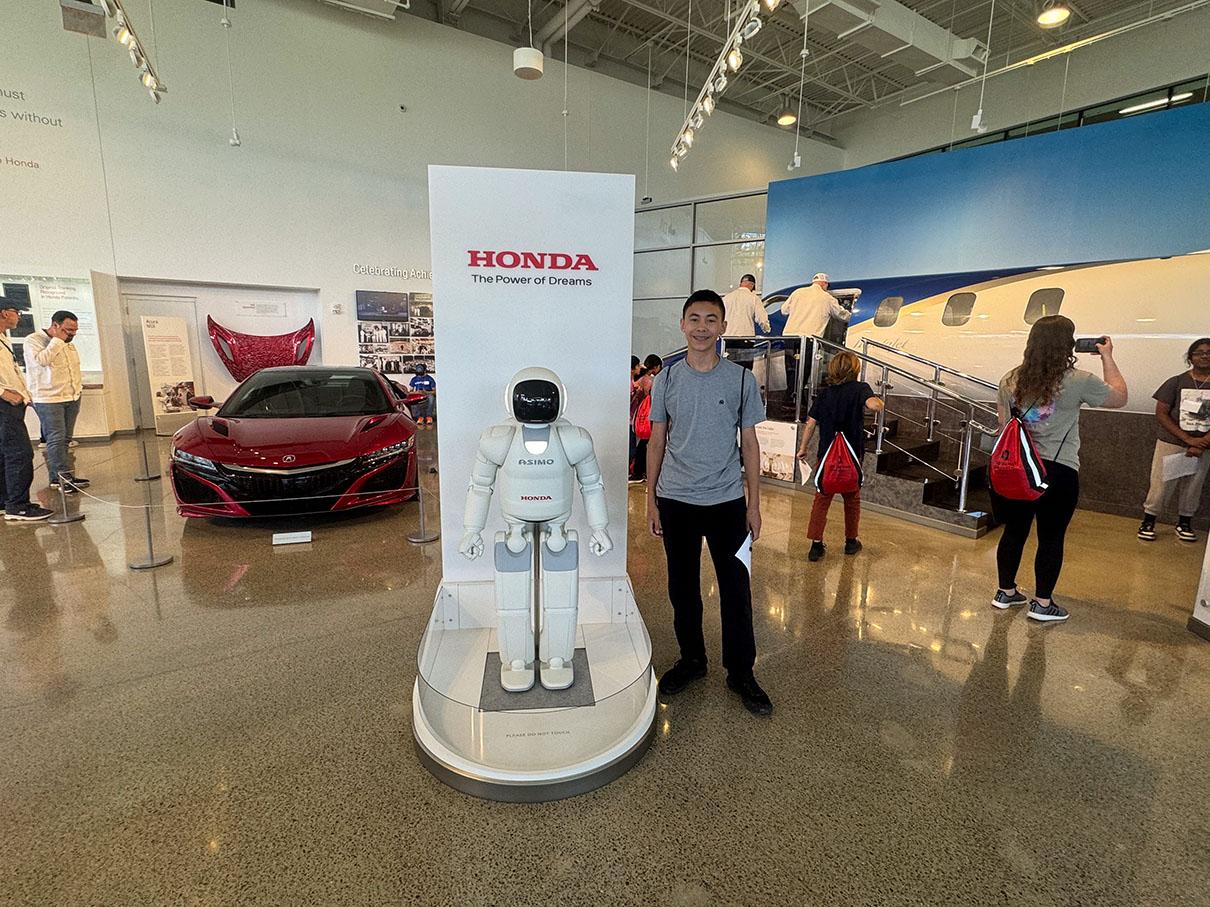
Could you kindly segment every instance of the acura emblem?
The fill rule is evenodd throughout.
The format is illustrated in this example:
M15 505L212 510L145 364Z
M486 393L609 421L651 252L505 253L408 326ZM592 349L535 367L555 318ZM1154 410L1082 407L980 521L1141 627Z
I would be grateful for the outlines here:
M293 463L296 459L295 455L287 455L282 458L282 463Z

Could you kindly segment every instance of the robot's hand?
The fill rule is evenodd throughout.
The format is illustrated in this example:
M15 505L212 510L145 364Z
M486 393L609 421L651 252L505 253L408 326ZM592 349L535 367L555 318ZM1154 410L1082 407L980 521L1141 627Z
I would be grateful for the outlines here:
M589 542L589 547L592 553L597 556L601 556L613 549L613 544L606 530L604 529L595 529L592 533Z
M468 559L473 560L477 558L483 553L484 545L481 534L477 531L471 530L466 530L463 535L459 545L459 553Z

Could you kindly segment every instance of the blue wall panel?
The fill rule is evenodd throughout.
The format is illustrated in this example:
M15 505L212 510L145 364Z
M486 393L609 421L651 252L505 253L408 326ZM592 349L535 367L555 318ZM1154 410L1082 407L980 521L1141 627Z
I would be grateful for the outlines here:
M836 277L872 278L1176 255L1210 248L1210 180L1204 175L1210 148L1210 103L1087 127L810 177L774 182L769 187L764 292L804 283L820 269Z

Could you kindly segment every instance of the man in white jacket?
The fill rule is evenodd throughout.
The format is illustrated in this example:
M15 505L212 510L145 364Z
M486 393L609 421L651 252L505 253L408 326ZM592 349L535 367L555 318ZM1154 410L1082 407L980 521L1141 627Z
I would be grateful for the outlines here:
M21 312L28 310L28 303L0 296L0 500L5 506L5 521L41 521L52 515L52 511L30 502L29 491L33 477L33 452L24 418L26 408L31 398L25 381L18 367L11 341L5 334L18 325Z
M74 474L69 447L78 415L83 388L79 355L72 342L78 330L78 320L75 314L61 310L54 313L49 327L32 333L24 340L24 354L30 390L46 443L45 456L52 488L62 485L64 492L70 493L89 484L88 480Z
M814 275L811 285L795 290L782 305L781 311L788 316L782 335L799 336L822 336L827 327L830 316L847 323L852 313L843 307L828 291L829 283L828 275L822 272Z
M746 274L741 278L740 286L730 292L723 297L725 312L726 336L755 336L754 323L758 323L766 334L770 333L770 323L761 298L755 291L756 281L754 275Z

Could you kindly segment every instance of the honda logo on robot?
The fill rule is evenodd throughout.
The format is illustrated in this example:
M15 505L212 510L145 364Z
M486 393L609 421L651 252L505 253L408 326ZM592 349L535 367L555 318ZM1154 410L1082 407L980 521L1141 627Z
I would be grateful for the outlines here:
M591 257L585 253L479 250L468 250L468 268L486 268L510 271L517 270L560 271L585 271L594 272L600 270ZM499 274L491 275L472 273L471 277L475 283L512 284L538 286L572 286L589 287L594 284L590 277L567 277L552 274L530 275Z
M548 495L521 495L521 501L553 501L552 497Z

